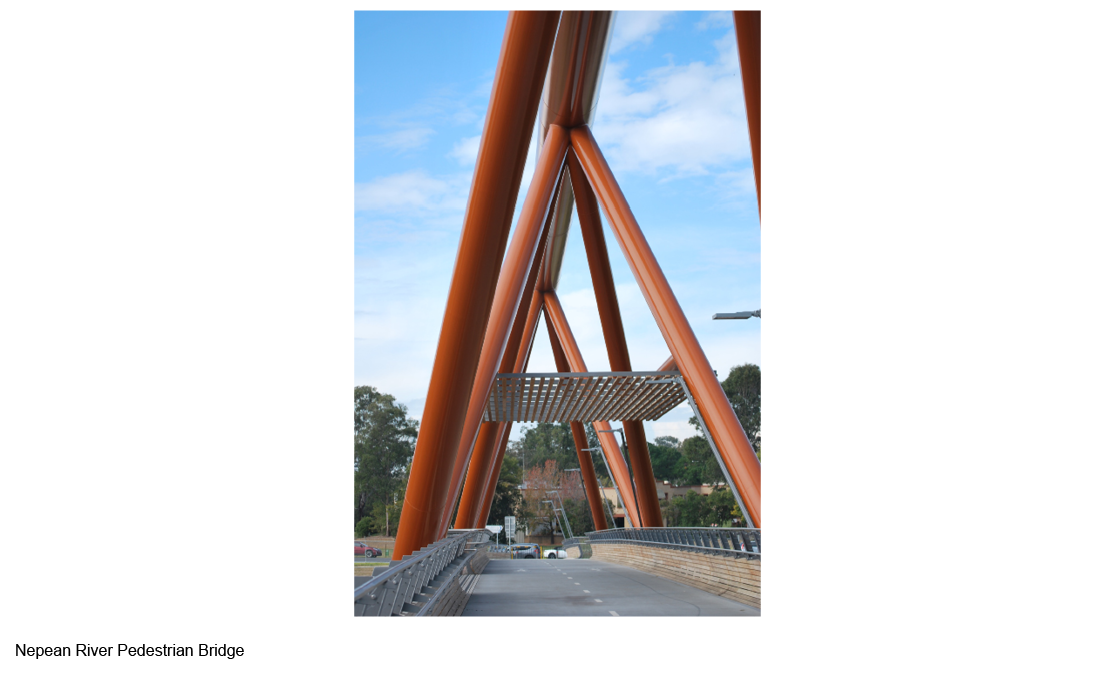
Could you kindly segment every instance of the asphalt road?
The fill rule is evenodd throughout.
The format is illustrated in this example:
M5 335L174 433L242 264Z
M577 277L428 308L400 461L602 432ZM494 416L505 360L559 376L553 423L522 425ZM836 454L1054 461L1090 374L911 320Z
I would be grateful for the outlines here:
M489 561L474 590L462 616L760 616L760 611L750 606L622 565L585 559L541 560L497 560Z

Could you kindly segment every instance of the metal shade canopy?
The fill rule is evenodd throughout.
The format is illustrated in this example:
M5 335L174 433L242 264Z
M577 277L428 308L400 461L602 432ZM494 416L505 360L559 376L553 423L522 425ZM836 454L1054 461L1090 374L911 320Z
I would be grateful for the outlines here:
M654 372L543 373L539 374L499 374L492 388L483 420L489 422L570 422L657 420L687 399L683 387L673 378L680 376L678 372Z

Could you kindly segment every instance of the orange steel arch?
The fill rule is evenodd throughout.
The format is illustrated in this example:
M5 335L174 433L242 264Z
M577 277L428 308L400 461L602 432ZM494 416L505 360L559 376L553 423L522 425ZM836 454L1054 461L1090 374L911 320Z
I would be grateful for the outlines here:
M585 372L585 366L554 291L573 205L577 206L611 367L618 372L631 369L598 211L601 206L672 354L662 368L680 370L756 527L760 526L760 464L587 125L591 120L612 21L611 12L510 12L501 50L445 314L394 551L395 561L445 536L456 497L461 495L454 526L477 529L487 520L511 425L480 420L496 374L523 372L541 316L545 315L559 369ZM599 433L605 459L617 480L629 520L636 526L662 526L662 521L642 423L623 422L632 465L630 474L613 435ZM759 188L759 12L734 13L757 193ZM518 224L508 246L508 234L535 118L543 143ZM586 485L595 483L594 469L587 453L577 450ZM583 425L574 423L574 437L578 450L586 446ZM598 502L592 511L595 527L606 525ZM611 426L595 422L598 431Z

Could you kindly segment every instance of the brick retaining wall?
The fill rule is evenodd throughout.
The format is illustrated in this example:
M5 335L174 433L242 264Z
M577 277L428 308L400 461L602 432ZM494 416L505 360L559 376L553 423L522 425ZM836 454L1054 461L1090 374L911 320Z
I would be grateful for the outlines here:
M592 559L622 564L761 609L760 597L761 561L756 559L737 558L640 545L619 543L592 543Z

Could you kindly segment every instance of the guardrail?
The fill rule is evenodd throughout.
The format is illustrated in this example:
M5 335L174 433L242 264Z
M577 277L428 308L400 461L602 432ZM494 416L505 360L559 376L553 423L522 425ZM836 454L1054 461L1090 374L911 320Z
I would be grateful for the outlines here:
M590 544L609 543L620 543L673 548L698 552L761 559L761 529L751 528L625 528L602 531L588 532L584 535Z
M389 566L376 569L376 574L367 582L356 588L354 594L354 616L391 616L445 614L442 604L451 599L460 599L460 592L457 580L462 571L479 575L487 561L486 550L489 545L491 533L485 529L472 530L451 530L447 537L397 561L392 561Z

